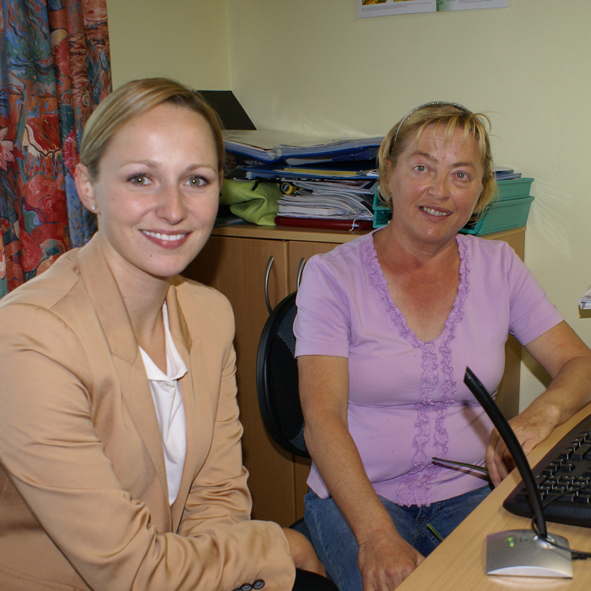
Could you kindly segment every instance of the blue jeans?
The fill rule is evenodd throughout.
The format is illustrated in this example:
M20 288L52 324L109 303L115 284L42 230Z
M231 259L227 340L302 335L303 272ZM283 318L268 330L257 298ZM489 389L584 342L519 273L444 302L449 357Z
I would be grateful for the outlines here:
M361 575L358 566L358 545L352 532L332 498L321 499L311 490L305 497L305 522L309 529L316 552L326 568L328 574L341 591L363 591ZM436 536L426 527L428 523L444 538L449 535L462 520L492 491L489 485L481 488L450 499L434 503L429 506L400 506L382 497L380 499L391 517L400 536L425 557L441 543Z

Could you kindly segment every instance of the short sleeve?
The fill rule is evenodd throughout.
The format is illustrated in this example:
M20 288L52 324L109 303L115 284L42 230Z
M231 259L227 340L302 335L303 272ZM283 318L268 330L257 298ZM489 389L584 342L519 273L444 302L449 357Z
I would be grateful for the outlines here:
M307 355L328 355L342 357L348 357L351 337L351 318L349 300L330 266L330 258L320 255L311 258L306 266L296 300L298 310L294 325L294 333L296 337L296 356Z
M561 322L563 318L549 300L545 292L541 287L531 272L508 245L504 245L503 254L507 261L507 279L509 283L510 311L509 331L522 345L526 345Z

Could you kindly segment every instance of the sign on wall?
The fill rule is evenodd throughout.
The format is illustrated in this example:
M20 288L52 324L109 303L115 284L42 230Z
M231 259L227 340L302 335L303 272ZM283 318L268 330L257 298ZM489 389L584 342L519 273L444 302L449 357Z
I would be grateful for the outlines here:
M428 12L436 12L437 6L437 0L358 0L358 18L366 17L381 16L396 14L402 14Z
M501 8L509 6L509 0L357 0L358 6L358 18L402 14L447 11L465 10L489 8Z
M444 11L465 10L487 8L503 8L509 6L509 0L438 0L438 11Z

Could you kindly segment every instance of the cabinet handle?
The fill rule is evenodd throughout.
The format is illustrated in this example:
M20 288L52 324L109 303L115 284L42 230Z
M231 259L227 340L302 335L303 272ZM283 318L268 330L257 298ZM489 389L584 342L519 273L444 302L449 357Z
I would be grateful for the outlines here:
M269 299L268 285L271 269L273 265L274 261L274 257L270 256L267 263L265 275L264 292L266 305L268 310L269 314L271 314L272 310Z
M301 279L304 267L306 262L305 258L302 257L299 264L297 273L296 284L296 291L298 290L301 282Z

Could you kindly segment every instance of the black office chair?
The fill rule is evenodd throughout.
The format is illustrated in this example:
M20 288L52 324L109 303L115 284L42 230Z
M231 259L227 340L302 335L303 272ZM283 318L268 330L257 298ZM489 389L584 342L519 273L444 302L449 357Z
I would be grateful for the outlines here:
M304 421L299 396L297 362L294 356L295 348L295 338L293 332L293 324L297 310L295 302L297 292L293 292L282 300L270 313L262 332L257 353L256 380L259 406L264 425L272 439L284 450L299 457L310 458L304 439ZM302 518L290 526L302 533L311 540L309 532Z
M295 305L296 291L281 301L270 314L263 329L259 344L257 357L256 378L259 406L264 424L273 440L282 448L288 452L301 457L309 458L303 435L304 421L299 398L297 364L294 354L295 348L295 338L293 334L293 324L297 310Z
M256 377L259 406L264 424L272 439L282 448L288 452L301 457L309 458L304 439L304 421L299 397L297 363L295 356L295 338L293 332L293 324L297 310L295 302L297 292L293 292L281 301L271 312L262 331L257 354ZM293 591L338 591L333 582L316 574L296 569L296 580ZM304 521L300 519L290 526L311 540L310 534Z

